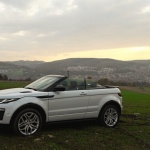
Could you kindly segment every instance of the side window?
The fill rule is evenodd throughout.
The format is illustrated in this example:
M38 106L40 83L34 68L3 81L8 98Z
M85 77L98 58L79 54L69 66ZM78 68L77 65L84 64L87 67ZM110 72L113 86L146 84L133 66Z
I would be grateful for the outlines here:
M98 81L91 79L86 79L86 88L87 90L98 89L105 89L106 87L101 85L96 82Z
M89 79L87 79L86 82L86 88L89 89L94 89L98 87L97 84L97 82L93 80Z
M64 86L66 91L69 89L69 83L68 78L66 79L59 83L59 84Z
M85 84L84 79L80 79L79 77L79 79L73 78L68 78L66 79L61 82L60 81L60 85L63 85L64 86L66 91L73 90L84 90L85 88Z

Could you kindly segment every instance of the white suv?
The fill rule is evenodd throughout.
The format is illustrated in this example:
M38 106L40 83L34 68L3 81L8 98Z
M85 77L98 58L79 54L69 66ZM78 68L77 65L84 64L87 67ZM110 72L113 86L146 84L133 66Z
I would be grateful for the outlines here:
M83 79L74 79L59 75L49 75L35 81L24 88L18 88L3 90L0 91L0 124L10 124L15 132L20 135L26 136L31 135L37 132L41 127L44 123L65 120L81 119L94 118L98 118L102 125L109 127L113 127L117 125L122 109L122 98L121 93L119 89L115 87L103 86L98 85L95 81Z

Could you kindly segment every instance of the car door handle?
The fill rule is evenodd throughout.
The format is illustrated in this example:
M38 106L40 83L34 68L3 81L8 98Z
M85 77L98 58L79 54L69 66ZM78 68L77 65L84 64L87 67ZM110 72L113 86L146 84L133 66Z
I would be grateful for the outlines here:
M88 94L83 92L81 93L79 94L81 95L86 95Z

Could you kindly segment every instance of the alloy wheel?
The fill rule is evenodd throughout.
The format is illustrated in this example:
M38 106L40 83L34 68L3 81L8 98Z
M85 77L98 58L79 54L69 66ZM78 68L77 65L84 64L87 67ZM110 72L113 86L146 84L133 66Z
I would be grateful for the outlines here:
M118 120L118 113L116 109L114 108L109 108L105 111L104 116L104 121L107 126L111 127L115 126Z
M23 114L22 114L19 119L18 122L18 130L19 130L21 134L26 135L30 135L35 133L38 129L40 124L40 120L38 115L36 113L32 112L27 112Z

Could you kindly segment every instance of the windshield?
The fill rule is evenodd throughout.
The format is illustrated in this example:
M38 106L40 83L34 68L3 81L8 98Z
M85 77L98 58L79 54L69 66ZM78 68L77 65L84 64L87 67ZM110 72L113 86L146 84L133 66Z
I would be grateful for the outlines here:
M43 77L33 82L25 87L27 89L31 89L39 91L43 91L52 85L60 79L59 77L51 76L47 76Z

